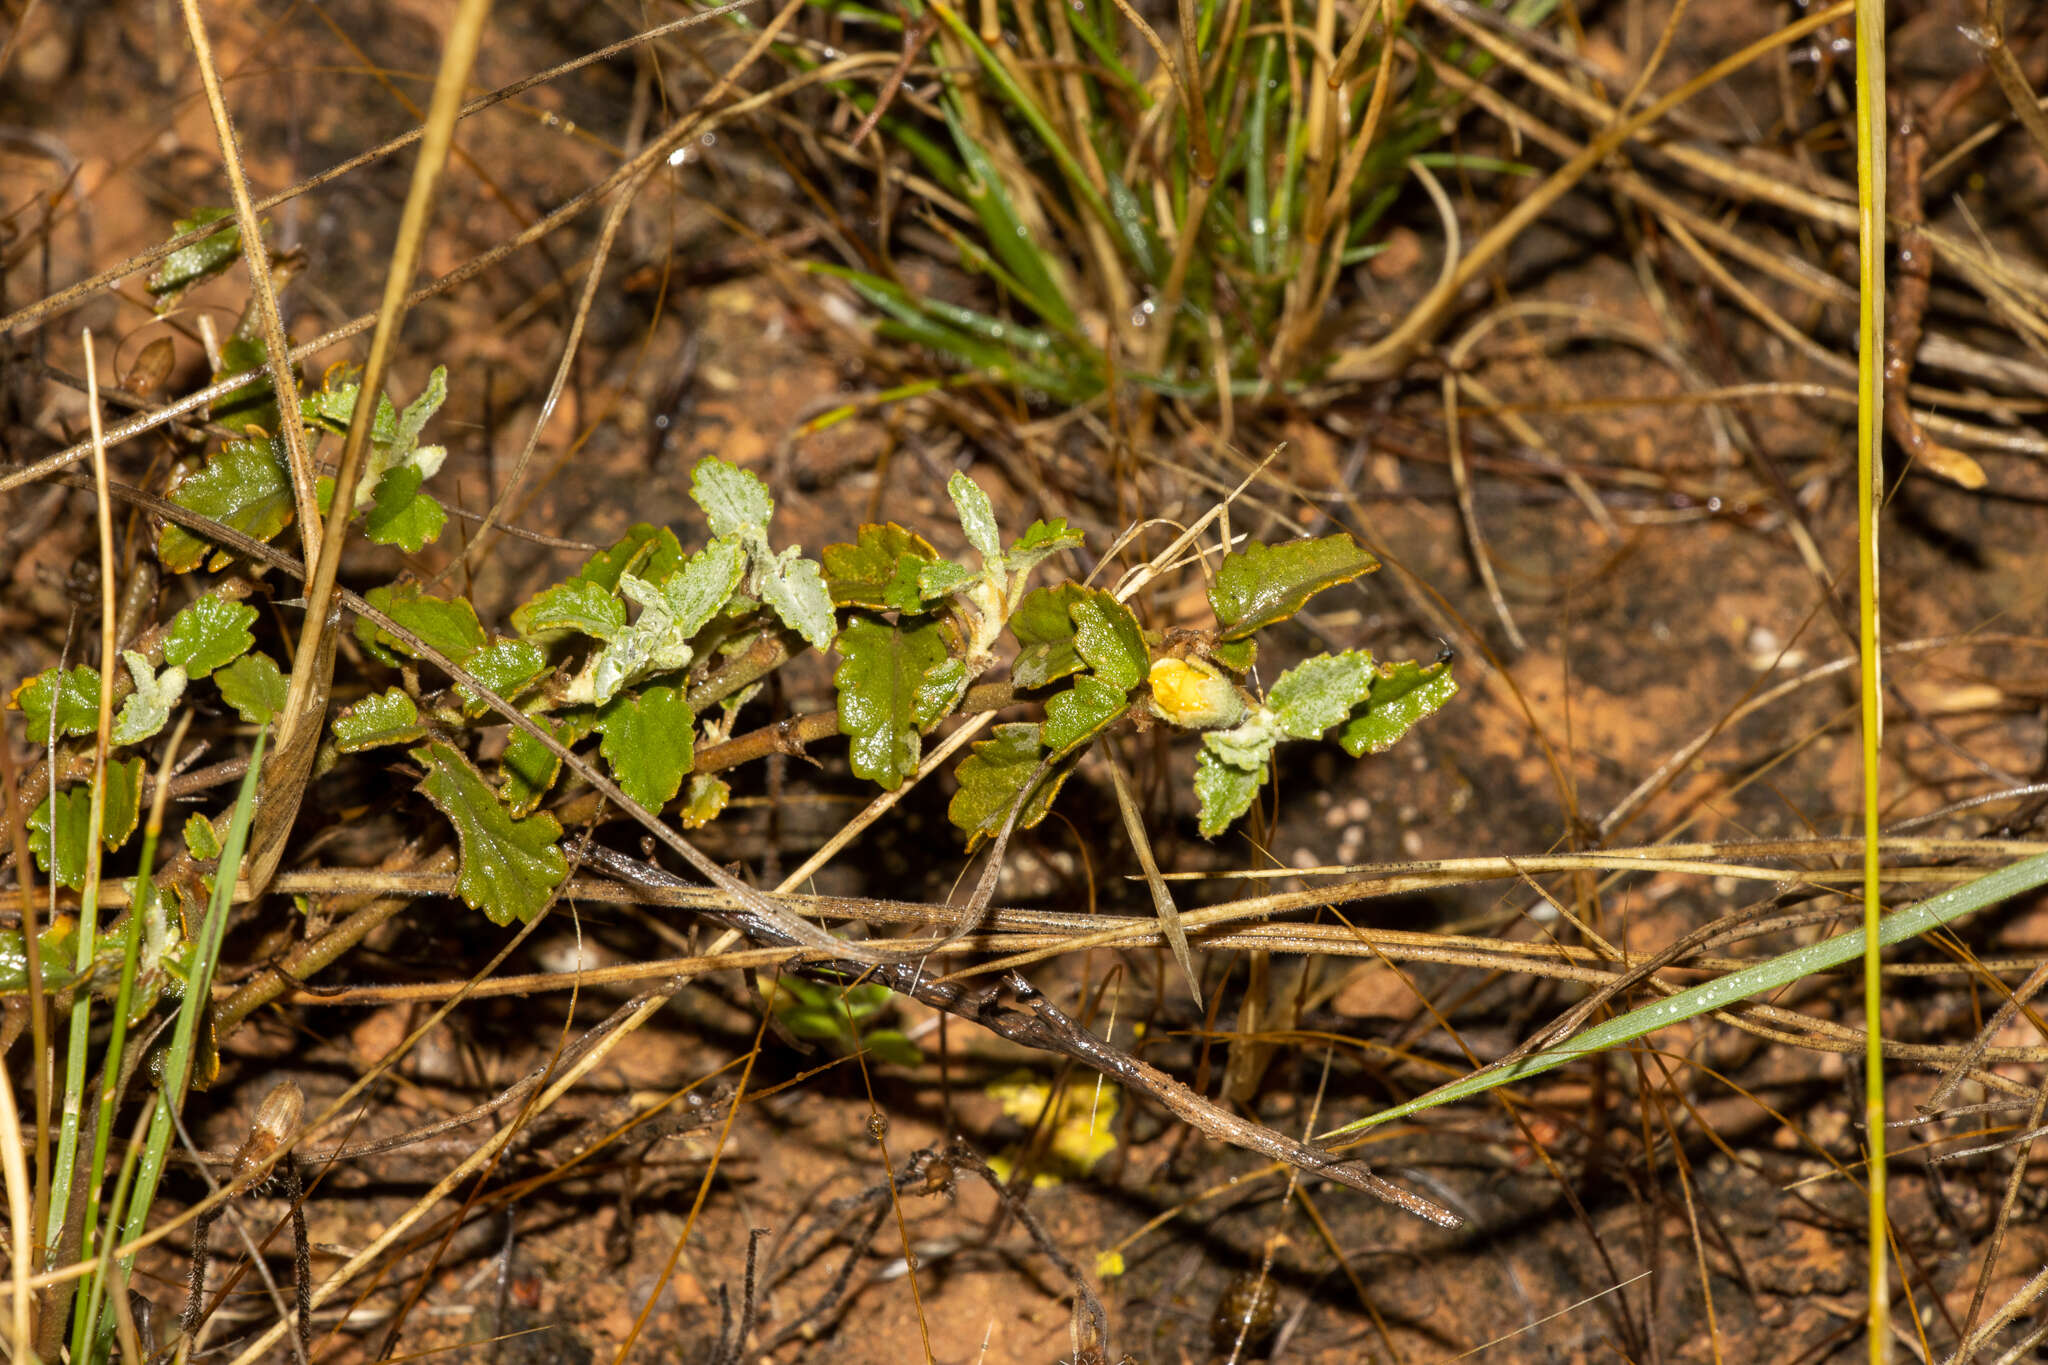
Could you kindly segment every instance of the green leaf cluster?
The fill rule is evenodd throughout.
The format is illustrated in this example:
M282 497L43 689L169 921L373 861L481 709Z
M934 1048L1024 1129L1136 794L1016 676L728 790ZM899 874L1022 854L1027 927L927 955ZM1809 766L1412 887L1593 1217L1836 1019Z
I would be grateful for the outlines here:
M790 1034L802 1040L830 1043L848 1054L864 1048L868 1055L881 1061L909 1067L920 1065L924 1056L900 1029L868 1026L888 1008L893 994L885 985L865 984L835 987L786 974L763 984L775 1017Z

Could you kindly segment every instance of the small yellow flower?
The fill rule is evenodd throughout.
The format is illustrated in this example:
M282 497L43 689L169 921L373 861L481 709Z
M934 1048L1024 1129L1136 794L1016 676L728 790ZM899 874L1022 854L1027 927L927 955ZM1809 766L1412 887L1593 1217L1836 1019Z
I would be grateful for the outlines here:
M1204 660L1163 657L1152 663L1149 676L1154 709L1161 717L1176 725L1192 728L1230 727L1244 718L1245 706L1232 680Z

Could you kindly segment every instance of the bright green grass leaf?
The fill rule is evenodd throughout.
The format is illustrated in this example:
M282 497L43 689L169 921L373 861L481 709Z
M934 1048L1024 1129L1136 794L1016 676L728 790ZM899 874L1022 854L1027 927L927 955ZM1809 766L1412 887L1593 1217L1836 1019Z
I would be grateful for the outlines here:
M124 650L121 655L135 689L123 703L112 727L111 742L116 745L133 745L154 736L167 724L172 710L185 692L188 682L185 670L176 666L168 667L160 674L155 673L146 657L134 650Z
M251 652L214 674L214 681L224 701L234 708L245 722L262 725L283 710L288 692L288 683L277 664L268 655Z
M1337 734L1337 742L1354 757L1383 752L1406 734L1410 728L1445 705L1458 691L1447 660L1424 665L1411 660L1379 665L1365 700L1354 709Z
M230 440L208 459L203 469L182 480L171 492L171 502L210 518L261 542L270 540L293 521L293 500L281 438ZM213 547L183 526L165 525L158 542L158 557L168 571L182 573L196 569ZM223 567L232 557L225 551L215 554L213 568Z
M1198 754L1194 786L1200 805L1199 830L1205 838L1215 838L1246 812L1256 798L1264 773L1263 767L1245 768L1226 762L1205 746Z
M911 627L857 614L840 633L835 645L843 659L834 674L839 730L850 738L849 757L854 773L893 791L918 764L922 753L921 736L926 716L941 702L922 696L929 676L950 660L940 625L930 621Z
M570 632L609 642L626 628L626 606L610 589L594 581L573 579L537 593L512 614L513 625L527 638L555 637Z
M1377 676L1370 653L1354 650L1339 654L1314 656L1281 676L1268 693L1267 703L1285 734L1296 739L1319 739L1326 730L1347 718L1354 706L1365 699Z
M1084 588L1068 605L1075 626L1075 648L1101 681L1127 694L1145 676L1149 668L1149 656L1139 624L1130 609L1105 591Z
M976 212L990 248L1001 261L1034 311L1054 326L1070 333L1078 329L1075 316L1049 257L1019 215L1008 194L1001 173L955 113L950 99L943 110L969 178L962 186L963 195ZM987 551L993 563L997 552Z
M148 277L146 287L156 300L156 310L160 316L169 310L186 289L229 268L241 255L242 241L239 226L231 221L228 226L193 243L175 250L165 257L157 270ZM203 208L188 218L174 221L174 237L214 223L234 219L233 210L225 208Z
M558 822L545 812L523 819L513 817L461 751L440 740L408 751L428 771L418 788L451 821L459 839L459 863L456 889L466 904L483 912L497 925L529 921L547 905L553 892L569 873L566 859L557 846L561 832Z
M774 502L765 483L756 475L715 457L705 457L693 469L691 495L705 513L713 534L720 537L750 534L763 537L774 509Z
M830 647L836 627L832 601L819 564L801 557L796 547L789 547L771 560L758 560L760 595L785 625L796 631L816 650Z
M341 709L331 724L337 748L343 753L354 753L381 746L414 742L426 733L413 700L402 688L392 687L380 694L374 694Z
M922 537L892 522L862 525L856 542L828 544L820 555L828 592L834 605L878 609L917 610L920 605L914 598L907 607L900 604L901 590L892 593L907 566L913 592L919 566L937 559L937 551Z
M685 829L701 828L714 820L725 810L731 796L731 787L726 781L713 774L692 774L685 798L677 814L679 824Z
M970 544L993 566L1001 561L1000 533L992 505L985 491L964 473L956 471L948 480L947 490L955 505L961 525Z
M371 588L366 595L367 601L449 660L461 666L486 644L486 634L470 601L462 596L447 600L425 593L417 583L409 582ZM364 618L355 625L358 640L389 658L393 652L419 657L414 651Z
M1011 677L1017 687L1038 688L1080 671L1085 665L1077 649L1071 607L1087 590L1077 584L1065 583L1028 592L1010 617L1008 625L1021 646L1012 664Z
M507 701L515 699L540 681L550 671L546 656L540 646L530 641L500 637L471 656L462 666L485 687ZM465 686L458 686L457 691L466 709L480 714L485 705Z
M219 858L221 847L218 836L211 823L204 815L194 812L186 821L183 833L187 850L195 859L209 860Z
M85 874L89 828L90 789L81 784L62 789L36 807L29 817L29 845L38 865L57 884L75 891L82 888ZM56 827L53 852L52 825L53 809Z
M1035 521L1011 547L1005 558L1005 567L1013 574L1026 573L1049 557L1064 550L1078 548L1084 541L1079 531L1069 529L1064 518L1054 518L1049 521Z
M1044 755L1037 724L1005 724L994 726L990 739L973 744L970 755L956 769L957 790L947 808L951 822L968 836L970 845L999 832ZM1030 828L1043 819L1072 766L1055 764L1031 795L1016 824L1019 829Z
M563 765L560 756L521 729L512 731L500 761L501 793L512 814L520 818L532 813L555 782ZM596 709L586 706L564 708L552 717L533 716L537 724L565 746L573 746L591 733L596 721Z
M259 616L255 608L246 604L226 600L216 595L204 595L177 613L164 642L165 663L183 667L189 679L203 678L252 649L255 642L249 628Z
M365 534L372 543L398 546L410 553L415 553L438 537L445 524L446 513L437 500L420 491L425 475L417 464L388 469L376 484L373 505L365 521Z
M937 600L980 581L980 575L965 566L950 560L938 560L919 567L918 594L923 601Z
M1588 1027L1566 1040L1527 1055L1510 1064L1487 1067L1416 1098L1317 1136L1317 1141L1342 1136L1475 1095L1641 1039L1660 1028L1693 1019L1861 958L1866 946L1865 929L1858 927L1691 987ZM2048 883L2048 854L2040 854L2007 865L1881 918L1877 936L1880 947L1894 946Z
M1086 745L1102 733L1128 708L1128 693L1089 673L1076 678L1073 687L1047 699L1042 737L1045 746L1055 755L1063 757Z
M61 737L89 734L97 731L99 676L97 669L82 665L65 672L52 669L36 675L17 686L8 704L26 715L28 740L38 746L46 745L50 732L53 700L56 712L57 733Z
M1348 534L1340 533L1318 539L1303 539L1272 546L1249 542L1242 551L1226 556L1209 591L1223 640L1234 640L1292 617L1318 591L1352 580L1379 567L1376 559L1359 547Z
M628 796L651 811L658 811L679 792L693 762L694 713L680 687L654 684L635 694L622 694L599 711L596 726L603 736L600 749L619 785Z

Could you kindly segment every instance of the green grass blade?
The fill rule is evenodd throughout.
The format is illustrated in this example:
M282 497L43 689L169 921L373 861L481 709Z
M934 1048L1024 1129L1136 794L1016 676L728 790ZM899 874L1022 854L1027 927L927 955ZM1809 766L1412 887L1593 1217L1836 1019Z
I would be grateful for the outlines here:
M1260 277L1270 276L1274 270L1269 173L1268 125L1270 114L1269 92L1279 52L1278 39L1269 37L1262 40L1260 57L1249 106L1247 151L1245 172L1247 228L1252 269Z
M1078 331L1078 324L1044 251L1018 213L1006 191L1002 175L950 106L945 111L946 121L969 177L963 188L969 204L975 209L992 250L1012 275L1020 296L1040 317L1065 331Z
M999 59L950 5L934 0L930 9L973 54L1001 96L1031 127L1058 164L1073 193L1103 224L1113 226L1109 210L1060 134L1027 90L1017 83Z
M1541 1050L1507 1066L1484 1069L1411 1100L1321 1135L1319 1140L1340 1137L1476 1095L1644 1037L1655 1030L1688 1020L1813 974L1857 960L1865 953L1866 930L1858 928L1709 981L1586 1029L1565 1042ZM2048 853L2011 864L1882 918L1876 940L1879 948L1895 945L2048 883Z
M259 732L239 794L217 869L205 922L198 937L181 1006L136 1177L133 1196L123 1222L122 1241L134 1241L144 1233L173 1132L172 1107L181 1106L189 1079L193 1047L201 1020L210 1003L208 998L235 886L246 849L268 731ZM132 1256L121 1258L124 1271L132 1264Z

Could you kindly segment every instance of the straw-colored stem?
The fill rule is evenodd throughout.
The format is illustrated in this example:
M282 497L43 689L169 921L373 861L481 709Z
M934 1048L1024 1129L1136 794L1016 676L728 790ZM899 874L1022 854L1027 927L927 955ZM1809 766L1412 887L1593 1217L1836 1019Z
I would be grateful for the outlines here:
M1884 0L1856 0L1856 106L1860 287L1858 385L1857 463L1860 692L1864 820L1863 971L1866 1054L1865 1138L1868 1154L1868 1348L1871 1365L1882 1365L1890 1356L1889 1274L1886 1211L1885 1081L1882 1035L1880 793L1882 722L1881 657L1878 610L1877 486L1883 437L1886 196Z

